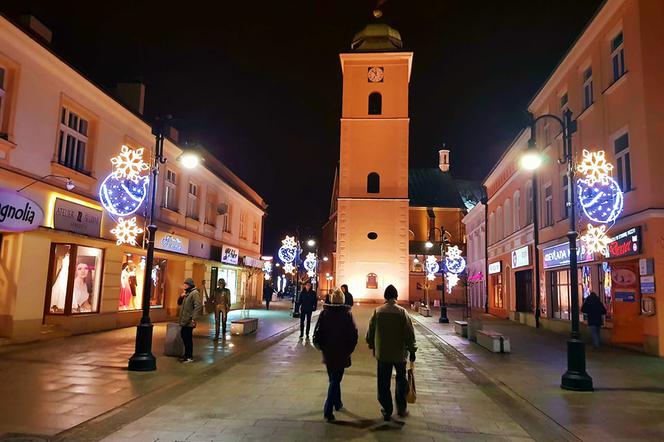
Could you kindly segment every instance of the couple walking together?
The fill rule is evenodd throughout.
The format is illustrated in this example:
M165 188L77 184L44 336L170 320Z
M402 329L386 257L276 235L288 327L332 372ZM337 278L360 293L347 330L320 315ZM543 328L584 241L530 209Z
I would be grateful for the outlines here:
M377 359L377 380L378 400L382 408L381 412L385 421L390 421L394 410L391 392L391 380L393 368L396 372L396 388L395 395L397 414L402 417L408 416L407 406L408 382L406 376L406 359L408 355L411 362L415 362L416 344L413 326L407 312L396 303L398 292L394 286L390 285L384 291L385 304L377 308L372 315L365 340ZM328 394L324 406L324 416L327 421L335 421L334 410L339 411L343 406L341 399L341 383L345 369L351 366L351 356L357 344L358 332L349 306L345 304L345 297L343 291L337 290L330 297L330 303L325 305L318 319L314 333L314 345L323 352L323 362L326 366L329 380Z

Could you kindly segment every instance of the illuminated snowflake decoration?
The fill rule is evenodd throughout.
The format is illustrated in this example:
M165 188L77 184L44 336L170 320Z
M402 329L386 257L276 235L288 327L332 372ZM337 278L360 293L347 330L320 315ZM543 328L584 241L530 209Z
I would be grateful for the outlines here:
M295 248L297 244L296 245L295 239L294 237L286 236L284 240L282 240L282 245L287 248Z
M606 234L606 225L601 225L596 227L591 224L588 224L586 233L580 237L585 244L588 250L593 253L601 253L606 256L608 253L608 244L612 241Z
M264 279L266 280L270 280L271 279L272 267L272 261L265 261L263 264Z
M445 254L447 258L455 260L456 259L461 258L461 251L458 246L454 245L449 247L448 248Z
M452 273L448 273L446 274L447 280L447 289L448 293L451 293L453 288L458 284L459 280L459 278L457 274Z
M142 177L142 173L150 169L149 164L143 161L143 148L139 148L134 150L125 145L122 145L120 154L117 156L110 159L114 167L114 174L116 178L131 180L137 184Z
M428 255L426 259L425 266L425 268L427 272L427 279L433 281L431 280L435 280L435 273L437 273L440 269L440 267L434 255Z
M436 280L435 279L435 274L429 273L426 275L426 279L430 281Z
M284 273L293 274L295 269L294 265L291 263L285 263L283 266Z
M597 182L604 184L608 184L608 180L613 169L613 165L606 160L604 151L591 152L585 149L583 151L583 159L577 166L577 171L585 176L585 180L590 186Z
M312 252L309 252L305 259L303 263L304 267L307 271L307 275L311 278L315 277L315 272L317 265L318 260L316 254Z
M128 219L119 218L118 222L115 227L110 232L116 236L116 245L127 244L137 246L136 239L139 234L143 233L143 229L136 224L136 217Z

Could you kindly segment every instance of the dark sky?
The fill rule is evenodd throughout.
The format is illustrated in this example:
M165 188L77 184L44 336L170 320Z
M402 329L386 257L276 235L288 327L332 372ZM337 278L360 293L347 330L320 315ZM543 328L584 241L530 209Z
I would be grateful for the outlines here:
M13 19L22 13L33 13L54 31L53 49L65 59L100 84L109 88L119 81L141 79L146 85L146 114L149 119L158 114L174 114L183 139L202 143L265 198L270 206L266 227L266 252L270 252L282 236L296 228L316 234L327 217L334 168L338 159L341 76L338 53L348 51L353 35L369 21L376 0L194 1L123 1L103 2L52 0L6 0L0 3L2 12ZM406 49L414 51L410 104L411 129L410 144L410 167L436 166L438 150L444 141L451 150L451 171L458 178L482 179L525 121L523 110L598 7L602 0L388 0L383 7L385 19L401 33Z

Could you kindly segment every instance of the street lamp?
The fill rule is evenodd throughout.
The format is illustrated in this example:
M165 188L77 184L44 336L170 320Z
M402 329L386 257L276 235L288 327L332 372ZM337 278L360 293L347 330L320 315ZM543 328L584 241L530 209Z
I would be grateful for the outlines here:
M449 323L449 319L447 315L447 307L445 297L445 276L444 267L441 270L441 301L439 323ZM444 262L445 256L445 249L447 241L445 237L445 231L443 226L439 228L435 226L431 228L430 237L435 237L435 231L437 230L440 232L441 236L440 252L441 258ZM434 244L429 238L425 244L425 248L429 249L433 248Z
M310 239L307 241L307 245L310 247L314 247L316 245L316 241L314 239Z
M154 245L157 228L155 221L155 208L158 172L159 166L166 163L163 149L164 137L163 133L164 125L164 120L158 119L152 131L155 136L155 154L151 171L149 224L147 228L147 248L144 272L142 308L142 316L136 332L135 353L129 358L128 367L129 371L156 371L156 359L152 352L152 343L153 325L150 318L150 295L152 287L152 280L149 276L152 272L154 253ZM192 168L197 166L201 159L195 160L188 154L182 154L179 159L185 167ZM185 155L188 159L184 160Z
M580 339L578 275L577 242L575 198L575 169L572 140L572 136L577 128L576 121L572 120L572 112L568 109L564 114L562 119L556 115L548 114L541 115L536 118L531 118L531 141L522 159L521 163L524 168L536 169L541 163L541 156L534 141L536 124L541 119L548 118L553 119L559 123L562 129L563 141L563 157L559 163L567 165L568 198L567 205L569 212L568 216L569 224L569 229L567 233L569 244L570 264L569 262L571 302L571 334L567 342L567 371L561 376L561 389L580 391L593 391L593 381L586 371L585 348L584 342ZM535 159L536 155L540 160Z

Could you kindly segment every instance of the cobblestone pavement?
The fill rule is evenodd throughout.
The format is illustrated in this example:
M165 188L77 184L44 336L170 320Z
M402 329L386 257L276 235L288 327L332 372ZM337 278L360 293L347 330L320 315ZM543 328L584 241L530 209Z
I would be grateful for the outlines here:
M221 359L252 349L259 342L294 325L298 321L289 316L290 302L273 303L277 310L250 310L250 316L259 318L259 333L246 336L228 338L216 343L209 338L214 332L209 323L199 321L194 340L196 363L183 366L174 358L163 356L165 324L157 324L154 329L153 352L157 358L158 371L146 373L127 372L127 361L134 349L135 327L106 332L60 338L42 342L0 348L0 440L8 435L54 435L153 391L181 381L188 376L203 372ZM239 310L230 314L231 320L240 316Z
M435 441L442 440L560 440L559 434L550 430L555 426L514 398L505 396L484 380L466 372L459 362L444 353L417 330L419 348L415 371L419 389L417 403L409 406L411 415L400 422L383 423L376 398L375 362L362 338L353 357L353 365L347 371L342 384L342 398L346 409L336 413L337 423L329 424L323 421L322 410L327 384L326 374L318 351L307 341L301 341L295 333L237 363L223 362L228 368L184 393L172 396L151 412L140 417L138 406L134 419L130 419L113 434L96 434L105 441L260 441L371 440ZM363 338L371 309L365 306L353 310Z

